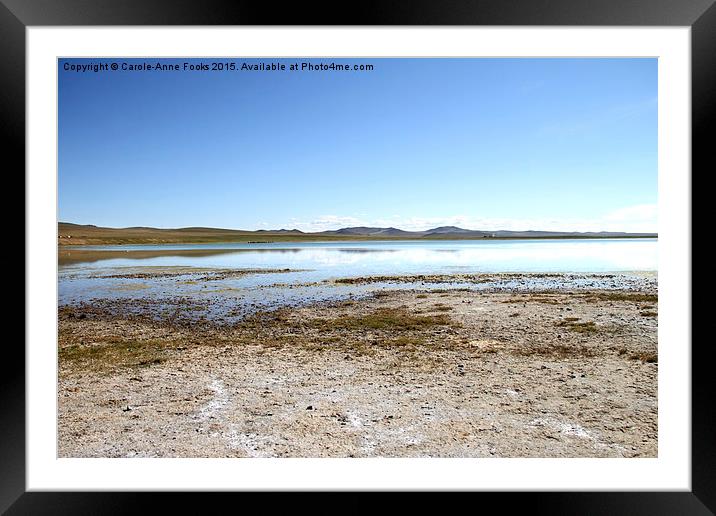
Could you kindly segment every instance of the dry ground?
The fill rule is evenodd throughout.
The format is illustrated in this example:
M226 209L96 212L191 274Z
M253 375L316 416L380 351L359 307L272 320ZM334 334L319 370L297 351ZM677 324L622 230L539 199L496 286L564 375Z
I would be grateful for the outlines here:
M183 325L62 306L59 327L59 455L63 457L317 457L413 456L434 457L656 457L657 449L657 304L654 292L491 293L451 290L427 292L409 291L385 293L370 299L262 313L233 326Z

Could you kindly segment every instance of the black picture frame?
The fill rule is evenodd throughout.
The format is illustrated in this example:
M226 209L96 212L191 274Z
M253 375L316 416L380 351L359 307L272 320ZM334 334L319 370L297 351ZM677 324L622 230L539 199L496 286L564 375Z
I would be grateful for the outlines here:
M709 137L714 128L716 97L716 7L713 0L511 0L414 0L286 3L279 8L268 2L249 1L125 0L0 0L0 133L7 146L3 156L5 175L19 177L25 166L25 28L32 26L196 25L412 25L687 26L691 28L692 118L692 170L700 170L702 175L715 169L713 145ZM716 431L710 398L714 386L711 363L708 359L709 341L692 347L692 491L684 492L480 493L484 497L499 503L502 511L529 504L530 512L557 514L713 514L716 508ZM206 496L190 498L180 493L151 494L119 493L25 492L25 351L9 339L5 351L0 382L0 401L3 423L0 427L0 510L12 514L95 514L145 511L150 496L159 496L161 504L179 505L183 511L205 511L231 494L207 500ZM17 221L16 209L10 216Z

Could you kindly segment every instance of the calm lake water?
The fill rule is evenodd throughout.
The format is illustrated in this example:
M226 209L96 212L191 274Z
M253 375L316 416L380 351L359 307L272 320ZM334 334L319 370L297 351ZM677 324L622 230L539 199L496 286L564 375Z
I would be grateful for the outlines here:
M320 276L393 275L410 274L500 272L584 272L657 271L657 239L593 239L589 240L556 240L416 241L386 242L376 241L344 242L241 244L226 244L107 246L82 247L88 250L107 250L136 251L163 251L167 255L149 258L115 258L82 265L82 267L177 266L229 268L277 268L310 269L320 272ZM205 256L171 256L171 250L221 250L227 252Z
M99 299L178 298L204 300L214 308L224 303L233 306L273 306L320 300L338 300L347 296L367 294L379 288L416 288L415 284L336 285L330 281L337 278L364 276L392 276L422 274L462 274L516 272L537 273L572 273L573 277L557 281L550 279L536 281L534 288L566 288L598 286L605 288L623 288L630 281L642 281L643 273L657 270L657 239L595 239L579 240L372 241L346 242L113 246L85 246L82 250L110 251L108 259L98 259L98 253L93 253L92 261L61 264L59 270L59 304ZM107 276L177 267L204 269L293 269L293 272L253 274L214 281L193 282L191 276L147 278L113 278ZM596 284L590 274L614 273L623 280L607 279ZM522 287L526 285L503 282L499 285L465 285L471 288ZM445 287L420 283L419 288ZM195 254L181 255L187 251Z

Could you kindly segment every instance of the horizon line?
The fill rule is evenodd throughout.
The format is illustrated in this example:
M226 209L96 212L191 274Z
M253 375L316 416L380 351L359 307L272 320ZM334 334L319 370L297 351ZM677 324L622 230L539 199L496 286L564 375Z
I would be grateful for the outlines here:
M317 231L304 231L296 228L264 229L241 229L220 227L202 226L163 227L147 226L127 226L121 227L105 226L101 226L94 224L83 224L72 222L62 221L58 221L58 224L68 224L76 226L82 226L117 230L140 229L148 229L164 231L196 229L201 229L242 232L263 232L267 233L276 232L299 232L306 235L317 234L340 231L350 229L363 228L381 230L395 230L407 233L424 233L443 228L454 228L461 231L472 232L497 233L501 232L520 233L567 233L582 234L597 233L628 234L639 234L658 235L658 231L619 231L597 230L582 231L570 230L557 230L525 229L519 230L497 229L492 230L486 229L469 229L451 225L430 227L422 230L406 230L391 226L386 227L361 225L357 226L344 226L334 229L328 229Z

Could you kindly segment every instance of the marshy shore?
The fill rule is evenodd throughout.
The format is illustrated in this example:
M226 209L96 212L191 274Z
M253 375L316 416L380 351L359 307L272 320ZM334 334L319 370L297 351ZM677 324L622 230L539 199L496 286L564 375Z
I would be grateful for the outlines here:
M478 291L464 288L387 290L357 299L256 312L230 324L149 316L154 300L143 299L144 312L127 312L95 304L64 305L59 308L59 457L655 457L657 453L657 296L655 284L637 290L579 289ZM180 310L191 310L190 302Z

